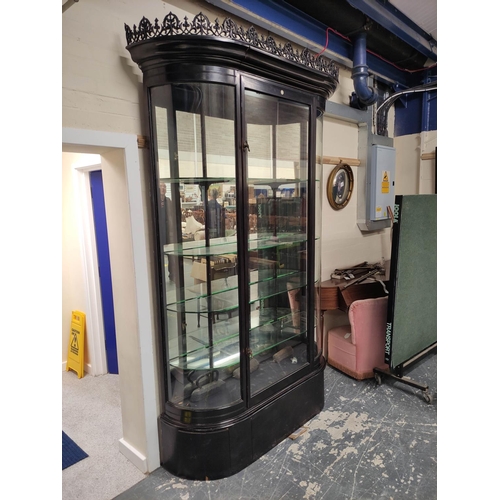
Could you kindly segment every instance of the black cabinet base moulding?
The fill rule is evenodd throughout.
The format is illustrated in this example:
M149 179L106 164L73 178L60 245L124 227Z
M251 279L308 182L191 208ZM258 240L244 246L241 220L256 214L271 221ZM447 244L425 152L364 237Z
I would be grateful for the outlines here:
M316 372L288 389L279 397L274 397L259 407L251 409L247 414L224 425L209 429L205 428L196 431L187 427L183 429L163 415L160 419L161 466L178 477L195 480L214 480L227 477L239 472L261 457L320 412L324 405L324 359L321 358L322 363Z

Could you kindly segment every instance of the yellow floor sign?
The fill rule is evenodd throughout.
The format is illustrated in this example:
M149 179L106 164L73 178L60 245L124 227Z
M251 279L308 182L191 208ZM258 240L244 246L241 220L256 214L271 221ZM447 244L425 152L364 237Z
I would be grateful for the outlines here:
M66 368L66 371L73 370L77 373L78 378L82 378L84 374L84 350L85 328L85 313L78 311L72 311L72 316L70 336L68 350L68 356Z

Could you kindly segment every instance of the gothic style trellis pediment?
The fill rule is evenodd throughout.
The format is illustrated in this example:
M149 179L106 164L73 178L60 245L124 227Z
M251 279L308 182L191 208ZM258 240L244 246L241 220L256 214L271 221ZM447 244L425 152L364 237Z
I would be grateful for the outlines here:
M226 18L221 24L217 18L212 24L205 14L200 13L194 17L191 23L186 16L182 22L175 14L171 12L166 15L161 23L156 18L152 24L147 18L143 17L138 26L134 25L132 29L125 23L126 40L129 46L136 43L163 37L178 36L206 36L224 38L243 43L255 48L323 73L338 81L338 68L334 62L324 57L316 55L305 47L300 53L288 42L283 45L276 43L273 37L260 35L252 25L247 29L237 25L232 19Z

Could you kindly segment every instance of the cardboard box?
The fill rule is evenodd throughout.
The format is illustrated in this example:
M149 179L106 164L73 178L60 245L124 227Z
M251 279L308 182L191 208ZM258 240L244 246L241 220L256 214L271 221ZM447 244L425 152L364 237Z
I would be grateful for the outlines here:
M223 278L237 274L236 262L237 256L232 254L210 258L211 275L211 279L214 280ZM192 266L191 275L195 280L195 284L207 281L206 276L206 259L202 258L201 261L194 261ZM220 260L224 260L226 262L220 262Z
M237 255L235 254L220 254L222 255L210 257L210 261L211 265L212 268L216 268L221 266L225 266L229 263L236 263L237 259ZM202 257L201 262L206 265L206 259Z
M195 284L199 284L201 282L206 282L206 265L201 263L200 261L194 261L192 267L191 273L191 277L193 277L195 281Z

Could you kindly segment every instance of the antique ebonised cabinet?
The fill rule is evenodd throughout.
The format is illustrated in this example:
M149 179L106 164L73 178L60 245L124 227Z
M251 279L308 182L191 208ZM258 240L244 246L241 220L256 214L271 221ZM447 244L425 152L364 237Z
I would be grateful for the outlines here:
M143 73L149 125L153 214L156 237L155 250L163 406L159 422L161 465L179 477L204 480L229 476L249 465L322 410L324 402L324 357L316 341L318 317L316 286L320 279L320 265L322 118L327 98L337 89L338 70L332 62L305 49L300 53L289 44L279 45L271 37L263 38L252 28L244 30L229 19L212 23L201 13L191 21L181 21L171 12L161 23L143 18L137 27L125 27L128 51Z

